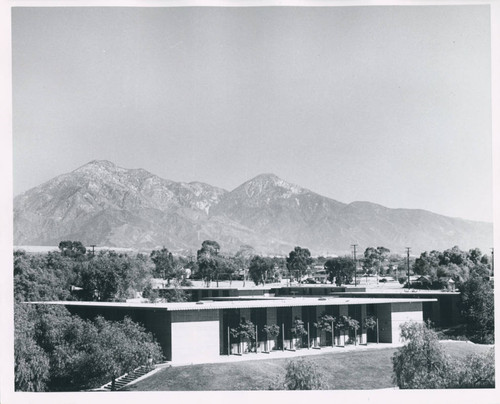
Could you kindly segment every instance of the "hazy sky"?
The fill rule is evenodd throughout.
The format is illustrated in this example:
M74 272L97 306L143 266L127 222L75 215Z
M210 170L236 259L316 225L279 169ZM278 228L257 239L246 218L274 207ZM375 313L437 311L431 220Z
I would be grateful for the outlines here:
M491 95L490 62L490 18L488 6L429 7L229 8L14 8L13 12L14 195L61 174L75 169L93 159L106 159L126 168L142 168L174 181L201 181L230 190L260 173L268 172L342 202L366 200L390 207L422 208L451 216L492 221Z

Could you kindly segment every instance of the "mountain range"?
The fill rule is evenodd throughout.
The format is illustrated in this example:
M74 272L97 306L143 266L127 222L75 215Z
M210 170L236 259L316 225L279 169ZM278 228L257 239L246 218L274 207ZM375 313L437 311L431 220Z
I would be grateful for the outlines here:
M250 245L262 254L286 254L296 246L307 247L314 254L348 253L351 244L358 244L360 251L369 246L383 246L396 253L402 253L408 245L414 253L432 249L441 250L457 245L464 249L476 247L487 250L493 243L493 224L448 217L423 210L407 209L392 209L369 202L342 203L287 182L272 174L262 174L229 191L199 182L183 183L161 178L143 169L124 169L108 161L93 161L69 173L58 176L15 197L14 202L14 245L57 245L62 240L80 240L86 245L148 249L166 246L169 250L185 253L195 253L205 239L216 240L221 246L222 251L235 252L243 245Z

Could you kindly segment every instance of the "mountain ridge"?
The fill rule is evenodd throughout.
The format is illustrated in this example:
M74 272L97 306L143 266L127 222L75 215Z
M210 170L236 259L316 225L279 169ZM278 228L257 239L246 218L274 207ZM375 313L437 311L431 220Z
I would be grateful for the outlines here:
M384 245L392 250L401 250L406 246L412 246L413 251L446 248L453 246L489 248L492 242L492 224L445 216L421 209L390 208L366 201L343 203L288 182L271 173L260 174L230 191L201 182L177 182L162 178L141 168L131 169L120 167L107 160L93 160L72 171L58 176L14 197L14 241L16 245L53 245L64 239L77 239L85 243L121 247L153 248L164 245L172 250L195 251L205 239L216 239L226 251L234 251L244 244L250 244L263 253L285 253L298 244L316 253L348 251L350 244L356 243L363 247Z

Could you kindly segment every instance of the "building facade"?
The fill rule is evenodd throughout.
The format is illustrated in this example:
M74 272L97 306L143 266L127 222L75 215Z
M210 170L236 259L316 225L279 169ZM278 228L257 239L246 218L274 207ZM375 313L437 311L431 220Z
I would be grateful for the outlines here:
M166 360L173 363L204 363L214 361L222 355L240 354L250 350L260 353L272 350L290 350L328 346L343 346L347 344L386 343L400 343L400 325L407 321L424 322L423 304L431 303L437 299L382 298L310 297L263 297L227 297L220 300L202 300L197 302L175 303L55 302L39 302L33 304L44 304L65 305L71 313L90 319L99 315L109 320L120 320L127 316L144 326L148 331L152 332L162 348ZM338 328L337 323L333 324L333 333L316 328L315 324L320 316L325 313L337 319L345 316L357 320L360 326L358 330ZM252 342L240 340L231 333L245 320L251 321L255 329L256 338ZM364 328L364 321L367 316L373 316L378 322L377 331ZM280 328L277 337L268 337L263 330L265 325L275 325ZM294 332L297 320L308 333L298 338Z

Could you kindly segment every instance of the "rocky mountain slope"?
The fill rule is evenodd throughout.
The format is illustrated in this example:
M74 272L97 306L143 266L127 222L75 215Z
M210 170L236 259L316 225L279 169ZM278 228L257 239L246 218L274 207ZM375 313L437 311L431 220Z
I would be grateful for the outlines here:
M16 197L14 201L14 241L16 245L57 245L62 239L79 240L86 244L139 248L152 248L165 245L171 250L195 251L205 239L217 240L225 251L234 252L243 244L251 244L258 252L284 254L296 245L307 247L316 254L348 252L350 244L357 243L361 249L371 246L384 246L395 252L402 252L407 245L415 252L431 249L442 249L457 245L463 248L479 247L485 249L492 245L492 224L446 217L422 210L391 209L368 202L341 203L287 182L271 174L260 175L236 188L231 192L199 182L187 183L169 181L141 169L125 169L106 161L93 161L70 173L61 175Z

